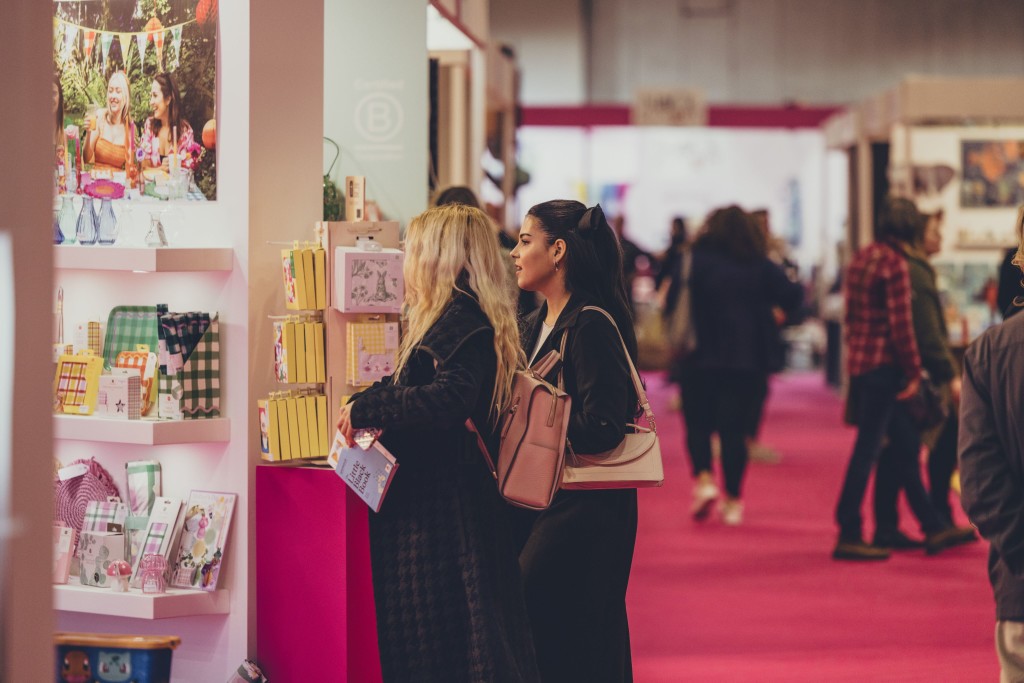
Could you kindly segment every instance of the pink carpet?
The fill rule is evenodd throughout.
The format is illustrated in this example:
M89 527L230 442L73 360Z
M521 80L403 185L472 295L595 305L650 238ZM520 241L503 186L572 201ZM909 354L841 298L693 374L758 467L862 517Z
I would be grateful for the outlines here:
M921 552L895 554L887 563L838 563L829 558L835 538L833 511L855 432L840 424L841 400L823 384L820 374L792 374L775 379L761 440L783 454L779 464L752 463L747 474L745 523L738 528L724 527L716 517L699 525L688 517L691 483L680 416L668 407L674 392L658 374L647 378L658 423L666 469L666 485L641 492L639 534L628 599L635 677L637 683L678 683L686 681L997 681L999 669L993 649L994 607L986 572L987 545L981 542L928 557ZM910 513L903 510L904 531L919 535Z

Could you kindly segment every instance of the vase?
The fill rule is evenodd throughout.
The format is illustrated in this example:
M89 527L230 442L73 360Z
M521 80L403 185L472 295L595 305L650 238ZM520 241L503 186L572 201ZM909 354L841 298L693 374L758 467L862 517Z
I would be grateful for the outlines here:
M78 218L76 226L76 231L77 239L80 244L91 245L96 243L98 237L97 230L97 218L93 206L93 200L89 197L84 195L82 206Z
M53 241L55 245L59 245L63 243L64 239L59 226L59 211L54 209L53 214Z
M101 201L101 206L97 218L97 230L98 242L103 245L110 245L114 244L118 236L117 219L113 209L111 198L104 197Z
M161 221L159 213L150 213L150 227L145 239L146 246L151 247L168 247L168 242L165 233L164 227Z
M61 205L58 214L57 221L62 238L62 243L67 244L73 244L76 239L76 221L73 204L73 197L69 195L61 196Z

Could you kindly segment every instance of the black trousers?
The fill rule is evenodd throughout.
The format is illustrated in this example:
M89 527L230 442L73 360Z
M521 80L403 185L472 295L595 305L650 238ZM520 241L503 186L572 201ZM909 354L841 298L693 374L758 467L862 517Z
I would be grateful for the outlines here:
M721 369L691 368L681 373L681 388L683 415L686 427L686 442L694 475L704 471L710 471L712 466L711 435L718 432L721 446L721 458L726 490L729 496L736 498L741 497L743 481L748 460L747 437L752 435L751 426L758 424L766 392L766 376L758 372Z
M520 559L527 606L541 678L546 683L630 683L633 679L625 599L635 543L637 524L637 495L634 489L617 490L560 491L549 508L536 515Z
M950 481L953 473L957 467L957 446L959 429L958 411L954 408L948 417L938 438L929 455L927 468L929 483L929 494L934 508L947 524L952 525L953 521L951 508L949 500L950 492Z

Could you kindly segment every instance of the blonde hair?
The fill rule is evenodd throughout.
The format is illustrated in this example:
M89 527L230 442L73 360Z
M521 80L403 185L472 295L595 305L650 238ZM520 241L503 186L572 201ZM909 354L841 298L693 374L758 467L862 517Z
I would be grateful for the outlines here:
M438 320L452 299L452 291L459 290L474 297L494 329L493 343L497 361L497 372L491 400L491 418L500 413L510 400L515 371L525 365L525 357L521 348L515 309L515 289L498 244L489 218L479 209L459 204L431 208L412 220L406 233L404 272L408 313L408 330L400 345L394 375L398 377L427 332ZM470 292L465 292L456 283L463 272L467 273Z
M129 118L131 103L131 94L130 83L127 76L124 71L115 71L109 77L107 86L109 90L110 84L115 82L115 79L119 81L122 89L122 109L120 113L120 122L126 124Z
M1015 229L1018 240L1018 244L1017 251L1012 260L1012 264L1024 271L1024 205L1020 205L1018 212Z

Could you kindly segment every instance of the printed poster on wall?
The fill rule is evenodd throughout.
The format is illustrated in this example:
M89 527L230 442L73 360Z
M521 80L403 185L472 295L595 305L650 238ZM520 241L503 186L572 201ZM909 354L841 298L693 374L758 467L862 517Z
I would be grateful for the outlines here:
M218 0L97 0L89 2L58 0L54 2L53 42L55 67L53 109L56 189L59 195L76 194L102 198L215 200L217 192L216 123Z
M962 152L962 163L961 206L965 208L1000 207L1015 207L1024 202L1024 142L1015 140L966 140L961 142Z

